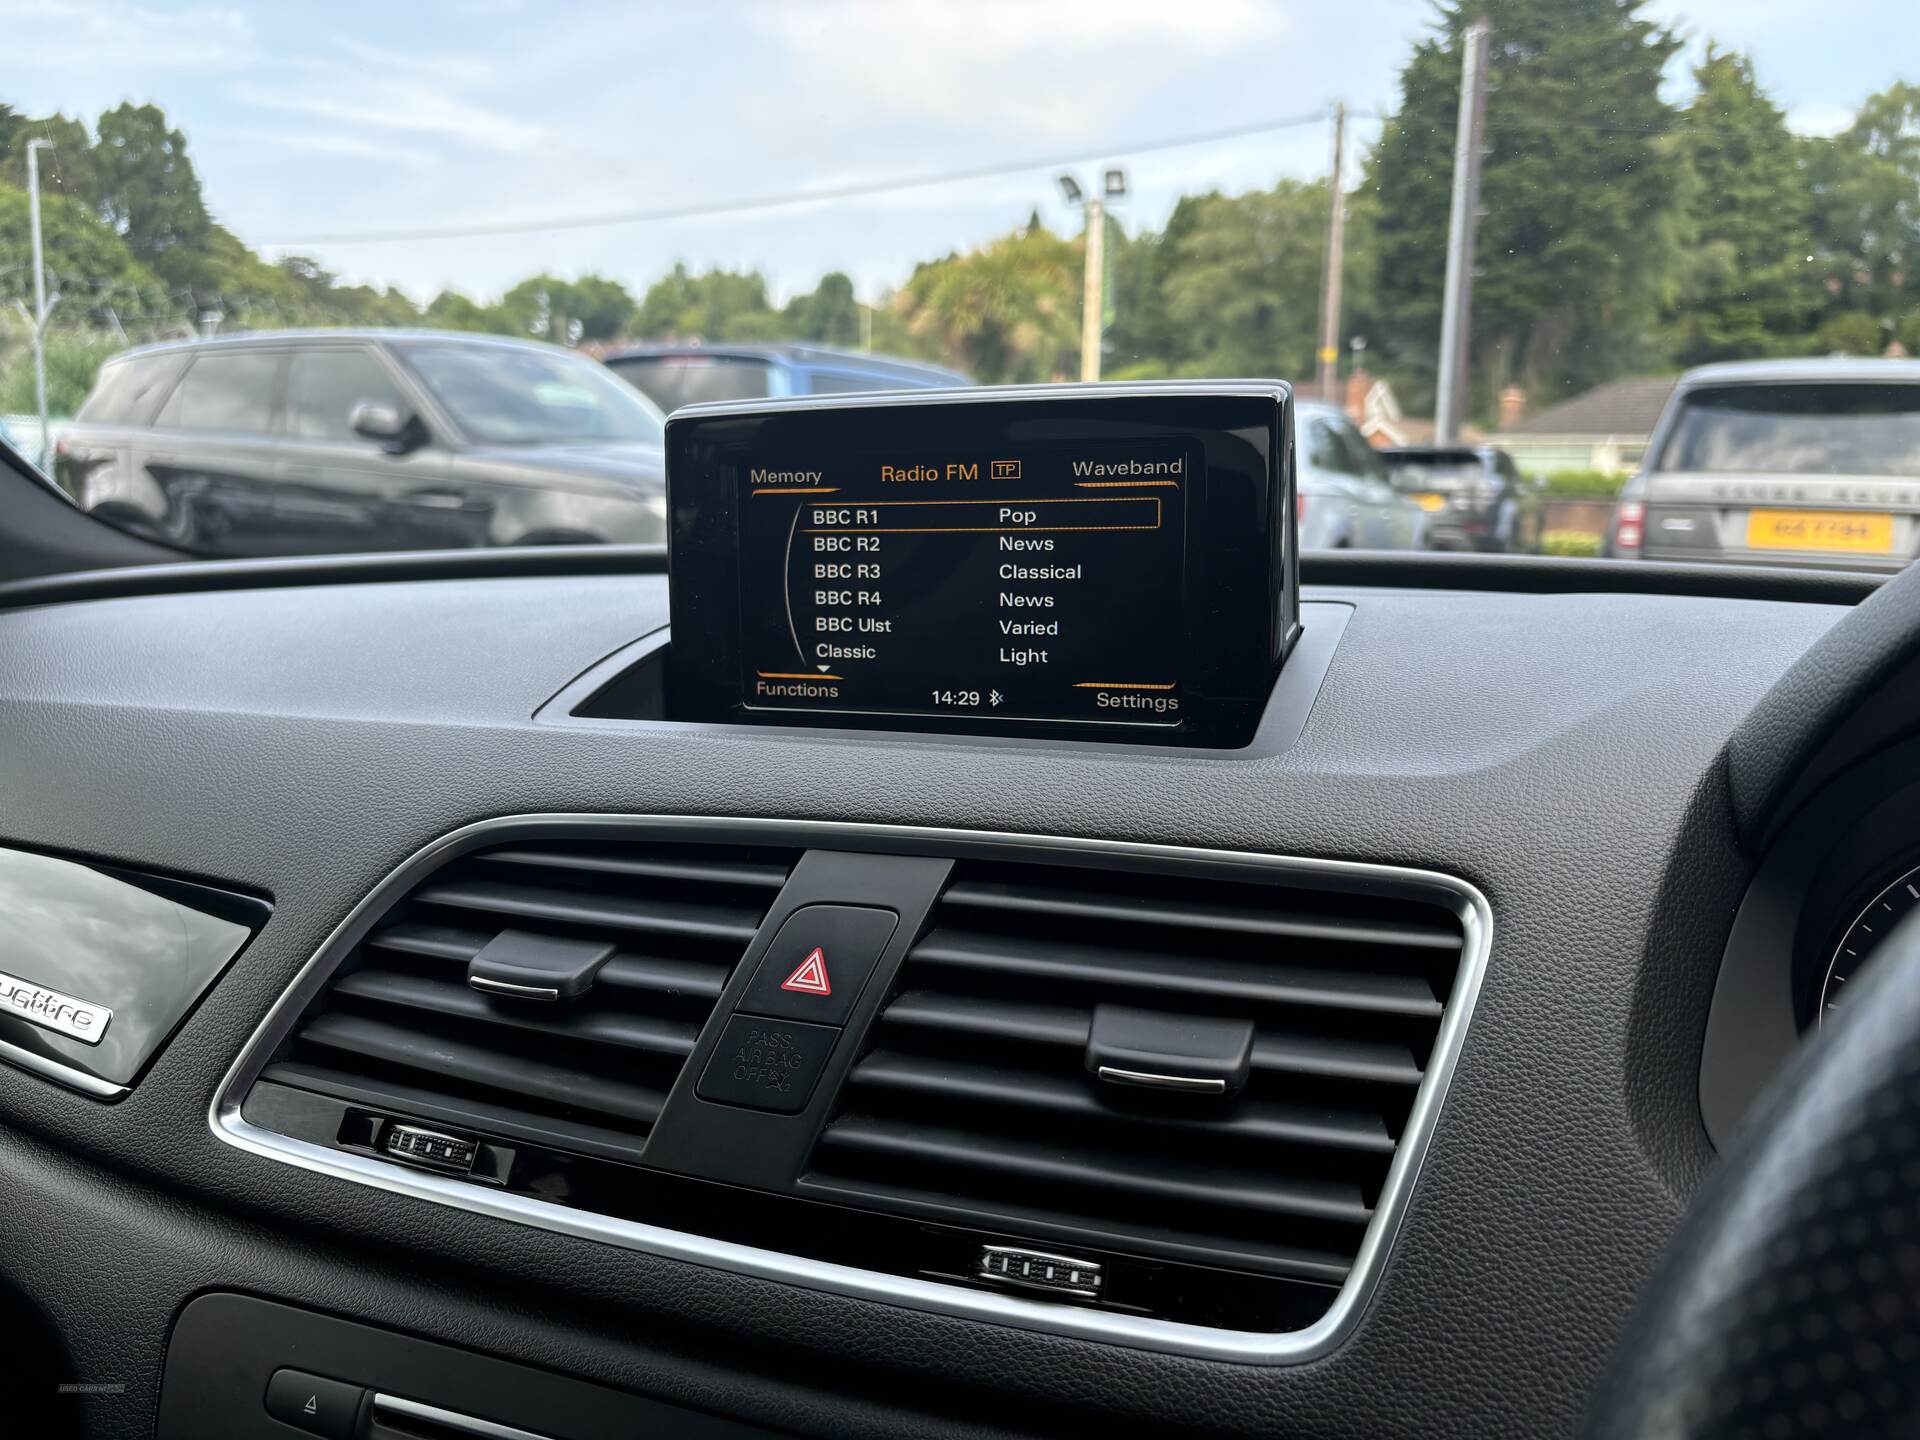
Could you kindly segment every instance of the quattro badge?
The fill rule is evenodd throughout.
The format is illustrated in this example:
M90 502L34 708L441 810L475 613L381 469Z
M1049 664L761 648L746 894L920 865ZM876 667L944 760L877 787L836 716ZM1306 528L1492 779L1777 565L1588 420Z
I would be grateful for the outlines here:
M0 973L0 1016L11 1015L89 1045L99 1044L112 1018L111 1010L11 975Z

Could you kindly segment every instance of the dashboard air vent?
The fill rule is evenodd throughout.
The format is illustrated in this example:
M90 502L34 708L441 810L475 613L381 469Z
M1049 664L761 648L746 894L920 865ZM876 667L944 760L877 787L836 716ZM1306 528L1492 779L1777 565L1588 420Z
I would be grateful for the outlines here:
M622 1158L638 1153L704 1023L797 857L790 851L717 845L555 842L528 842L470 854L436 871L387 912L332 977L261 1078L442 1124ZM490 983L473 960L484 950L512 961L573 966L557 999ZM494 966L486 974L526 975Z
M928 1218L955 1220L1062 1246L1100 1246L1333 1282L1344 1278L1373 1214L1433 1048L1462 957L1461 919L1443 904L1292 885L1059 866L973 862L959 865L915 946L814 1150L807 1188Z

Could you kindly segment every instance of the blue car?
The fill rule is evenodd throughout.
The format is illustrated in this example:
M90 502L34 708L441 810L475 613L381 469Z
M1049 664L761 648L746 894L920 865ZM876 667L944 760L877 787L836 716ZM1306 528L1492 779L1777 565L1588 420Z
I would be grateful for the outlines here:
M952 388L974 384L968 375L939 367L870 354L791 344L700 345L696 344L644 344L604 355L603 362L640 390L664 412L697 402L886 390Z

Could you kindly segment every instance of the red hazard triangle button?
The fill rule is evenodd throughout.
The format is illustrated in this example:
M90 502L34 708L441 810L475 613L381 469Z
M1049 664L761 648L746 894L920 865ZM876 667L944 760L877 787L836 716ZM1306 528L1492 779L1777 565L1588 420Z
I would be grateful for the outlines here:
M831 994L831 985L827 972L823 947L815 946L803 961L781 985L782 990L814 995L826 996Z

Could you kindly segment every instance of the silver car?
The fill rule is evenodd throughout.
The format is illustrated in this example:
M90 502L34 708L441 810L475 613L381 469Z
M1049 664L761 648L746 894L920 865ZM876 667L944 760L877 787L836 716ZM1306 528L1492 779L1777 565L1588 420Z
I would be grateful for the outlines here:
M1394 486L1384 461L1345 414L1336 407L1313 402L1296 403L1299 544L1302 549L1420 549L1425 547L1427 517L1411 496Z
M1616 556L1682 561L1723 561L1897 572L1920 552L1920 360L1834 358L1733 363L1700 367L1683 376L1652 436L1645 468L1622 490L1610 548Z

